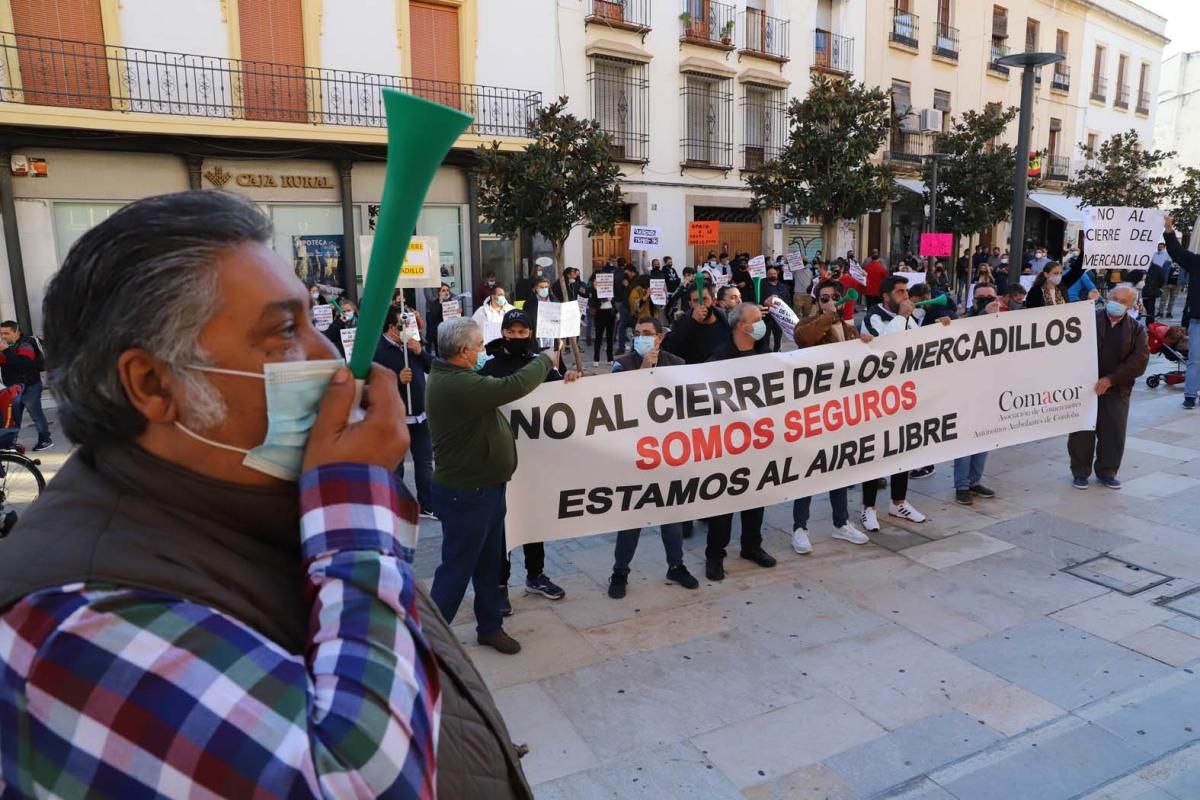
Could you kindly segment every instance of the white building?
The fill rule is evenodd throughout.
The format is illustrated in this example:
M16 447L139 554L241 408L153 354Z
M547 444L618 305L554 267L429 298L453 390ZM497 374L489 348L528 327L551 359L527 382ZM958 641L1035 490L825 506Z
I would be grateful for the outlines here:
M1154 144L1155 149L1175 151L1178 155L1169 162L1168 169L1176 172L1186 167L1200 167L1200 138L1197 134L1200 129L1200 52L1193 51L1189 53L1178 53L1165 60L1162 66L1162 77L1158 92Z

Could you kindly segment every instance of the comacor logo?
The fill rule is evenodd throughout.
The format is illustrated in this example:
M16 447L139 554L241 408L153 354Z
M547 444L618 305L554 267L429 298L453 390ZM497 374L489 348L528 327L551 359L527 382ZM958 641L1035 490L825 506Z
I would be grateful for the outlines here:
M1078 400L1083 387L1077 386L1044 391L1017 394L1009 390L1003 391L999 397L999 409L1005 412L1054 405L1061 403Z

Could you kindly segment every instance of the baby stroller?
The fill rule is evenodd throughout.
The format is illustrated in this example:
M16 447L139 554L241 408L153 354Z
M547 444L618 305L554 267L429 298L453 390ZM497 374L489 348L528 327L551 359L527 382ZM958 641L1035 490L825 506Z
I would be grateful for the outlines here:
M1146 379L1147 387L1156 388L1162 381L1171 386L1185 382L1185 368L1188 352L1188 339L1185 329L1180 326L1171 326L1161 323L1151 323L1147 328L1149 349L1152 354L1161 354L1176 366L1173 371L1150 375Z

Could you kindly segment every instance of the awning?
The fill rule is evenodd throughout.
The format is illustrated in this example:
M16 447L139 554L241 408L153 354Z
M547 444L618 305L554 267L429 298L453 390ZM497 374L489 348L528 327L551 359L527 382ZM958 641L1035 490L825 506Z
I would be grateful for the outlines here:
M924 195L926 188L924 182L918 179L906 178L895 178L896 184L909 191L920 195Z
M1085 220L1085 210L1078 208L1078 198L1056 193L1042 192L1029 192L1028 199L1031 204L1052 214L1069 223L1084 224Z

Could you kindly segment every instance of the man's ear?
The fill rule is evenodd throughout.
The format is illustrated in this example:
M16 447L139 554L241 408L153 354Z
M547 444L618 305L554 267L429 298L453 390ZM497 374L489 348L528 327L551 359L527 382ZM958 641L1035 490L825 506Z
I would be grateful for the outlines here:
M179 403L173 392L179 387L172 372L164 361L139 348L132 348L119 355L117 367L122 386L131 405L151 424L173 424L179 417Z

